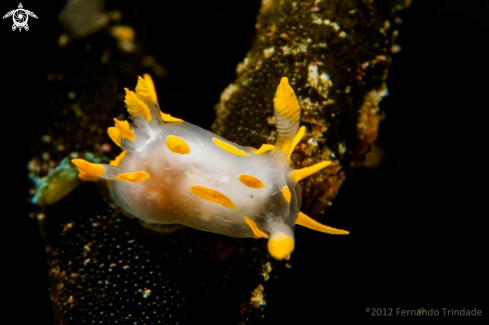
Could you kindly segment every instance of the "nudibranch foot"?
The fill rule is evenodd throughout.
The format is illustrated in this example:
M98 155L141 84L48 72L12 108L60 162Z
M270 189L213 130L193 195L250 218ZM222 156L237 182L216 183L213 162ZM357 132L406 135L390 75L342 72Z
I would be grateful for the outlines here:
M125 151L108 164L96 164L80 159L74 159L73 163L86 175L108 179L112 200L126 212L148 224L178 224L234 237L255 238L268 238L268 248L270 255L279 260L290 258L295 244L293 229L295 224L326 233L337 234L348 234L348 232L322 225L300 212L302 198L299 181L330 165L331 161L323 161L311 166L295 170L290 167L290 158L295 146L304 138L305 126L299 127L301 114L299 102L286 77L281 79L274 98L274 114L277 131L276 145L264 144L258 150L238 145L210 132L161 112L159 107L153 81L146 74L143 78L139 77L135 92L125 88L125 102L131 121L113 119L116 126L108 128L108 136Z

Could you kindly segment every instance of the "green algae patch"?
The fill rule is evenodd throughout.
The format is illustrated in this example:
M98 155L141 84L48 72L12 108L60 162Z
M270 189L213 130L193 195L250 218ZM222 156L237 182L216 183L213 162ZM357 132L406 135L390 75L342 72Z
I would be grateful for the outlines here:
M29 173L29 178L35 183L35 193L31 201L31 203L41 206L45 206L54 204L67 195L79 185L83 182L78 177L79 172L78 168L70 160L77 158L89 159L92 161L99 163L108 163L109 159L100 155L89 153L78 153L74 152L63 158L59 164L47 175L43 177L39 177L33 172Z

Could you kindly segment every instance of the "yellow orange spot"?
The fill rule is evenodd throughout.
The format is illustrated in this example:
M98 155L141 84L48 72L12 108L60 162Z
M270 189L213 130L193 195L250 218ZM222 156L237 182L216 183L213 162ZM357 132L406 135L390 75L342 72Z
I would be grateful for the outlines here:
M156 104L156 100L146 82L143 78L139 76L138 78L138 82L135 89L137 97L141 100L145 102L150 102L148 103ZM152 84L152 79L151 82Z
M268 235L260 230L258 228L255 222L251 219L244 216L243 218L250 227L253 232L255 237L253 238L268 238Z
M292 172L291 177L293 181L298 182L303 179L320 170L325 167L330 165L333 162L329 161L324 161L314 165L300 169L297 169Z
M249 155L245 152L237 148L232 145L214 137L212 139L215 144L220 148L228 152L237 156L247 156Z
M115 179L122 181L133 182L140 182L150 178L150 176L148 173L141 171L137 171L139 172L130 173L126 173L120 174L115 177Z
M125 102L127 106L127 110L131 115L136 116L138 113L142 115L148 122L151 121L151 117L150 112L148 107L144 102L140 100L136 94L132 91L130 91L126 88L124 88L126 94L125 98ZM142 78L140 79L144 82ZM141 82L138 82L138 86L139 84Z
M291 195L291 194L290 190L288 186L284 186L282 192L285 199L288 203L290 203Z
M259 179L258 178L251 175L245 174L240 174L239 177L240 182L249 187L257 189L260 189L264 187L264 183Z
M96 176L99 177L104 175L105 174L105 170L103 166L99 164L93 163L88 162L82 159L73 159L72 162L74 164L83 171L90 175Z
M333 228L322 224L314 220L308 216L303 213L299 211L296 223L297 224L313 230L319 231L324 233L335 234L349 234L349 232L344 230Z
M115 159L110 161L110 166L114 166L115 167L119 166L120 163L123 157L125 156L126 152L127 151L122 151L121 154L118 155Z
M262 144L262 146L254 153L258 155L259 154L266 153L264 152L272 151L275 147L274 145L266 144Z
M279 233L273 235L268 242L268 248L270 255L278 260L286 259L290 258L290 253L294 250L294 246L295 242L294 239L283 233Z
M289 156L290 157L293 151L297 145L303 137L305 133L305 127L303 126L301 127L300 127L293 141L290 149Z
M136 139L133 131L130 126L128 121L125 120L121 121L120 121L115 118L114 117L115 126L119 131L119 132L123 139L124 138L133 141Z
M109 136L116 145L121 146L121 142L122 138L120 131L115 127L109 127L107 131Z
M218 191L198 185L190 186L191 193L201 198L223 206L232 209L236 209L236 207L232 201L226 196Z
M190 148L186 142L181 138L171 135L169 135L166 140L166 145L173 153L182 154L182 155L190 153Z
M169 114L166 114L162 112L160 112L162 120L165 122L183 122L183 120L178 118L173 117Z

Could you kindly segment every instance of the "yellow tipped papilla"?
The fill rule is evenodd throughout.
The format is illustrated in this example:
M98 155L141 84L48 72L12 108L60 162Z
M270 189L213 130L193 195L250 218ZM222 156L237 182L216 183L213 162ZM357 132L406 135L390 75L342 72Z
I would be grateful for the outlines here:
M146 121L150 122L152 118L151 117L150 112L148 107L133 91L129 91L129 89L125 88L124 89L126 93L125 100L125 102L127 106L127 111L133 116L137 116L138 113L142 115L146 120ZM149 92L146 87L147 94L149 94ZM145 82L144 81L141 77L142 82ZM138 86L139 84L141 82L138 82Z
M295 148L300 141L303 137L305 133L305 126L303 126L299 128L298 132L295 137L293 141L290 149L289 156L290 157Z
M96 176L91 175L87 173L82 170L79 170L78 178L83 181L88 182L90 181L94 182L99 180L100 178Z
M90 175L100 177L104 175L105 174L105 170L103 166L99 164L93 163L88 162L82 159L73 159L72 162L75 165L81 170L86 173Z
M300 169L297 169L293 171L291 177L295 182L299 182L299 181L328 166L333 162L329 161L323 161L311 166Z
M120 154L113 160L111 160L109 165L111 166L118 167L121 161L125 155L126 153L126 151L122 151L121 154Z
M142 101L151 103L156 104L156 100L150 88L147 83L143 78L139 76L138 78L138 82L135 89L137 97ZM155 87L151 79L151 81L152 87Z
M308 216L303 213L299 211L298 216L296 222L296 224L303 226L310 229L325 233L334 234L349 234L349 232L344 230L333 228L322 224L314 220Z
M268 241L268 249L271 256L278 260L286 259L290 259L290 254L294 249L295 240L289 236L283 233L278 233L273 235Z
M128 121L126 120L120 121L115 118L114 117L115 126L118 130L122 138L128 139L132 141L134 141L136 139L133 131Z
M183 122L183 120L178 118L173 117L169 114L166 114L162 112L160 112L161 117L164 122Z
M154 104L156 104L157 100L157 96L153 80L149 74L143 74L143 77L146 84L150 93L154 100Z
M148 173L141 171L137 171L139 172L130 173L126 173L120 174L115 177L116 180L131 182L140 182L150 178L150 176Z
M259 154L266 153L264 152L272 151L275 147L274 145L266 144L262 144L262 145L254 154L258 155Z
M244 216L244 219L250 227L253 232L256 239L259 238L268 238L268 235L260 230L258 228L255 222L251 219Z

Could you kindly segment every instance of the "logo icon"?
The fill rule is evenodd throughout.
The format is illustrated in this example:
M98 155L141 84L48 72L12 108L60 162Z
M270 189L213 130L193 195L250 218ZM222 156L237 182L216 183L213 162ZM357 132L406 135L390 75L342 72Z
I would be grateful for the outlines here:
M14 31L18 28L20 33L23 27L27 32L29 29L29 27L27 23L28 21L28 17L30 16L37 19L38 17L32 12L28 10L23 9L23 7L22 3L19 3L18 8L9 12L3 16L3 19L12 16L14 24L12 26L12 30Z

